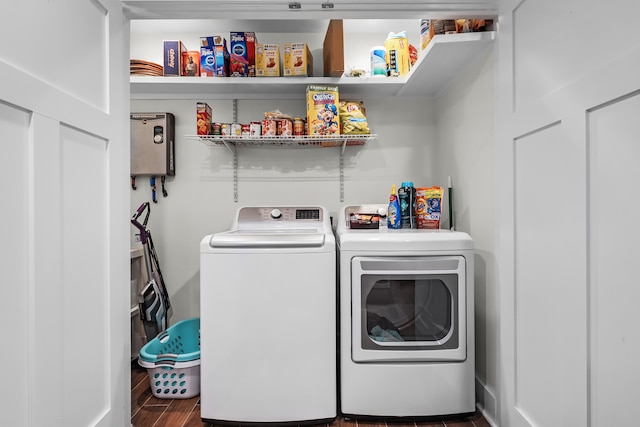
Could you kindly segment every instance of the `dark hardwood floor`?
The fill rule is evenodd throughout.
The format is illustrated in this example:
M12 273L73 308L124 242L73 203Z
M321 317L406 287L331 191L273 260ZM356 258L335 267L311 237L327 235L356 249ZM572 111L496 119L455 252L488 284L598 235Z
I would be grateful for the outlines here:
M132 427L215 427L201 421L199 396L187 399L160 399L153 396L150 387L147 371L132 363L131 375ZM446 427L490 427L490 425L477 410L473 415L466 417L446 417L425 422L413 423L394 423L348 420L339 417L326 427L431 427L435 426Z

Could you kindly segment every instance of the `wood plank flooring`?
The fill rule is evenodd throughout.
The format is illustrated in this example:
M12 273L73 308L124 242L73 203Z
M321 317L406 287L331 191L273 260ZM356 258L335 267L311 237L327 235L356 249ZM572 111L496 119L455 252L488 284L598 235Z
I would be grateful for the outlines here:
M201 422L200 409L199 395L189 399L157 399L151 392L147 371L137 366L137 364L132 364L131 375L132 394L131 392L132 422L132 427L215 427L215 425ZM393 423L349 420L339 417L326 427L464 427L491 427L477 410L473 415L466 417L445 417L426 422L410 423Z

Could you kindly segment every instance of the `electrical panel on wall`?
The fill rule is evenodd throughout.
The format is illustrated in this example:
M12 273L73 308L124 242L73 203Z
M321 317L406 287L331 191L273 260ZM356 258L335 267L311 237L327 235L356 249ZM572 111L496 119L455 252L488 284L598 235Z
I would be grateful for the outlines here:
M130 113L131 142L130 169L132 188L136 190L136 176L149 176L153 202L157 203L156 192L156 177L161 178L163 196L168 195L165 189L165 177L175 175L175 116L171 113L148 113Z

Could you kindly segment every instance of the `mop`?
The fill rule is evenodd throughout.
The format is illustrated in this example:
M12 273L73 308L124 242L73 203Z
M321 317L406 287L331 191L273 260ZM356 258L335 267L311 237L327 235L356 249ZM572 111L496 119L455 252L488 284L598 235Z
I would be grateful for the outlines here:
M150 231L146 227L150 212L150 206L149 202L144 202L133 215L131 222L140 232L140 238L144 251L144 255L147 272L148 281L142 290L139 295L139 305L142 321L148 341L152 339L167 329L172 312L167 290L160 269L157 255L153 243ZM146 210L146 213L142 225L138 220Z

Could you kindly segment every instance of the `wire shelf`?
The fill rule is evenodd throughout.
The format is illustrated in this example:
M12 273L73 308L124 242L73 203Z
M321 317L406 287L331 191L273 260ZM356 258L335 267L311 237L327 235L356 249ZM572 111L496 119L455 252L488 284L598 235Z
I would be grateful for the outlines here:
M253 137L245 136L198 135L187 135L186 138L190 140L196 140L208 146L223 146L228 148L237 147L283 148L310 148L341 147L365 145L378 136L375 134L367 134L365 135L349 135L327 136L298 136L290 137L268 136Z

